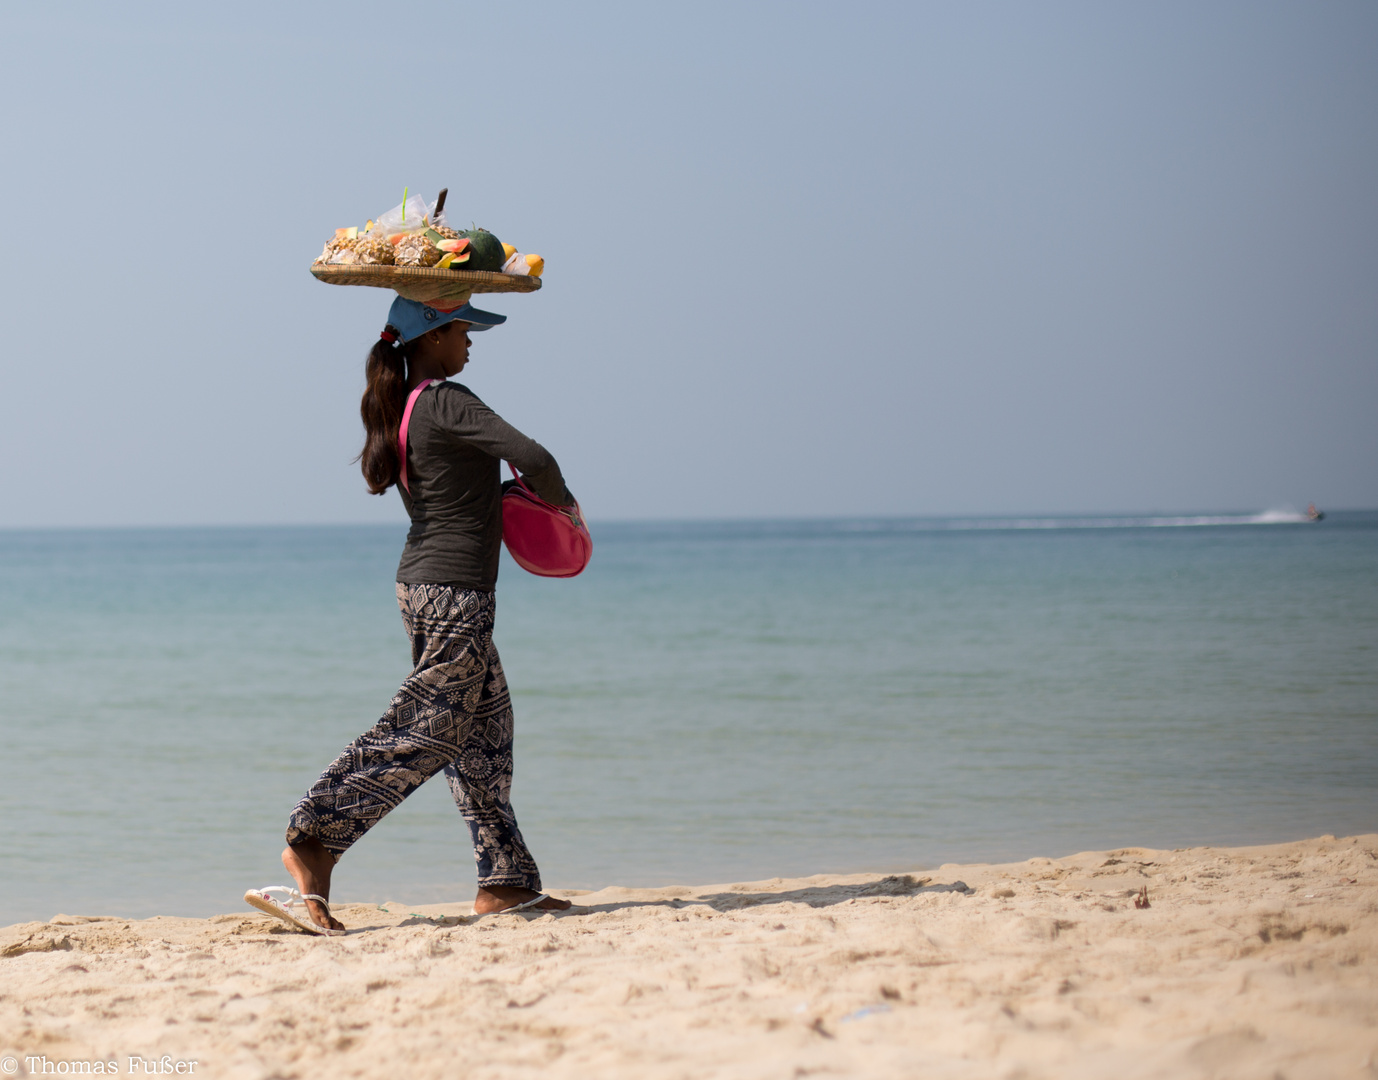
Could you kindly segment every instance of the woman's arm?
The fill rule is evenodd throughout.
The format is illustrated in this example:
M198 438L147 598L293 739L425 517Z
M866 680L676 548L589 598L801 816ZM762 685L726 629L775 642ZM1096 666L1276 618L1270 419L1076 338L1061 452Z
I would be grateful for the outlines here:
M466 388L458 384L446 383L436 389L437 416L443 429L453 437L502 460L512 462L520 472L527 485L543 499L556 505L566 506L576 502L567 488L556 459L540 444L506 422Z

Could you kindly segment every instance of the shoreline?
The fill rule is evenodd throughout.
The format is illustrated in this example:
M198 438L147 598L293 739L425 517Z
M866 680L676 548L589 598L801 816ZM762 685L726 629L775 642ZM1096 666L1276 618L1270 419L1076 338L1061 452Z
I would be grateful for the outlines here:
M336 913L353 933L336 939L304 935L250 909L206 918L64 916L0 928L0 1051L7 1076L84 1070L71 1063L99 1063L120 1075L196 1061L192 1075L242 1078L404 1075L408 1077L791 1077L813 1072L862 1077L1051 1077L1369 1076L1378 1068L1378 833L1253 847L1180 849L1127 848L1004 864L953 864L908 874L831 875L693 887L551 891L576 903L569 914L465 918L470 904L338 904Z

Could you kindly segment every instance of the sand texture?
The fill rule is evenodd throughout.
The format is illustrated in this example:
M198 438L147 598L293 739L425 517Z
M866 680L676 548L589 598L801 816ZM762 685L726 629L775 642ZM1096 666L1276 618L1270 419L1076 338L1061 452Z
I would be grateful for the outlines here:
M338 905L351 934L333 940L302 935L248 909L206 920L163 917L140 921L66 916L0 929L0 1054L13 1056L20 1076L39 1071L39 1062L112 1061L128 1076L131 1054L167 1069L195 1059L195 1076L246 1078L631 1078L776 1077L1281 1078L1378 1077L1378 834L1249 848L1158 851L1138 848L1003 865L951 866L906 876L830 876L697 888L623 889L564 894L580 905L564 916L460 918L468 906ZM1136 908L1132 897L1146 886L1150 907Z

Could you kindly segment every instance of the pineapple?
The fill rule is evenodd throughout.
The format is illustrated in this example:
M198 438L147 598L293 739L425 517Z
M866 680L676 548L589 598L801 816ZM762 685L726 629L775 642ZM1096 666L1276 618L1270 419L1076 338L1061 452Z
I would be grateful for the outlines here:
M341 261L339 257L342 253L348 250L352 242L342 237L337 236L326 243L321 254L314 262L319 263L337 263Z
M393 265L396 260L394 248L381 238L367 235L362 235L352 242L352 251L358 264L368 265Z
M431 267L440 261L442 254L427 237L421 234L409 234L399 241L395 250L395 261L397 265Z

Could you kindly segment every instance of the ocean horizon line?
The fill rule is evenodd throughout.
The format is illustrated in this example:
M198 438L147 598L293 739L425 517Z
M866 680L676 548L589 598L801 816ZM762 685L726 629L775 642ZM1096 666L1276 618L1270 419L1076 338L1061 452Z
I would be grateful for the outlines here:
M638 529L676 528L695 529L767 527L804 528L852 533L877 531L892 532L932 532L1234 527L1317 524L1307 513L1284 507L1261 510L1132 511L1096 513L1059 512L1035 513L874 514L590 518L591 526ZM0 525L0 534L45 534L240 531L272 531L350 529L405 530L407 522L347 521L289 522L269 521L137 524ZM1353 525L1368 517L1378 517L1378 508L1325 509L1324 520Z

